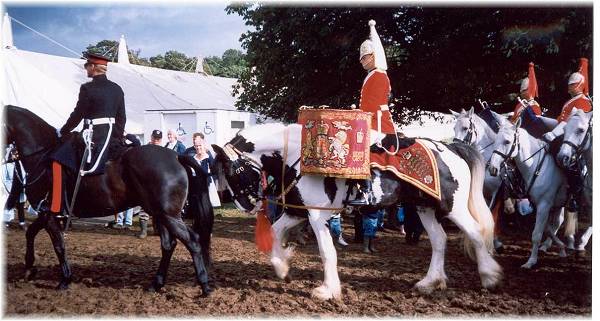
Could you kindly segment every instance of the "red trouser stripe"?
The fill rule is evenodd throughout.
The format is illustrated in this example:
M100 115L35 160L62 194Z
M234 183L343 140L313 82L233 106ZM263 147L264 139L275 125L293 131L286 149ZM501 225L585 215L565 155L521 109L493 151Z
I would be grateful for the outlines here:
M60 212L61 205L62 185L62 173L61 166L58 162L54 161L52 163L52 176L53 178L52 189L51 212L56 213Z

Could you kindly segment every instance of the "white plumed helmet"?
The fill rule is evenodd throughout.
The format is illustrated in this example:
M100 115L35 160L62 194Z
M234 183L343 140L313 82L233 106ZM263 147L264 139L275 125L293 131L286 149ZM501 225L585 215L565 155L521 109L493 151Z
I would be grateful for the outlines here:
M374 54L375 62L375 67L383 70L387 70L387 63L384 49L382 45L381 41L375 28L376 23L374 20L370 20L368 24L370 28L370 37L361 44L360 49L360 55L359 59L368 54Z

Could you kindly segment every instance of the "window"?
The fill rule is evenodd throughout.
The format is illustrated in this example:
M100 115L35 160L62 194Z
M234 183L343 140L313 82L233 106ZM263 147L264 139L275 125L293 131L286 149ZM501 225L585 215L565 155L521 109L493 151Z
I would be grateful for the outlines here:
M231 121L231 128L243 129L245 127L244 125L244 121Z

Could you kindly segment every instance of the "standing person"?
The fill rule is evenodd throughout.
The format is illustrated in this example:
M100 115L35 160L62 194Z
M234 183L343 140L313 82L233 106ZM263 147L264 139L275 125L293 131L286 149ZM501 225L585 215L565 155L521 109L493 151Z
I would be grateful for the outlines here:
M133 212L133 208L130 208L126 210L117 214L116 220L116 224L112 228L119 229L123 229L130 230L132 226Z
M215 181L217 173L213 173L212 170L215 164L215 160L212 155L207 149L206 143L200 133L194 133L193 138L195 153L193 157L195 161L199 164L204 174L207 178L207 184L211 203L213 207L217 207L221 206L220 200L217 191Z
M16 207L19 223L19 228L25 231L27 227L25 220L25 203L26 199L24 191L24 187L26 176L26 174L18 158L18 153L16 148L11 148L6 157L11 157L12 162L7 162L4 167L3 179L5 187L9 189L9 194L6 201L4 209L4 222L7 227L14 217L14 210Z
M84 124L84 130L93 130L92 139L88 143L91 147L91 158L85 165L84 170L87 175L102 174L111 149L117 148L121 143L124 131L126 120L124 93L120 86L106 78L108 59L102 55L86 52L87 61L84 65L87 75L92 81L81 85L77 105L59 132L59 136L66 135L72 130L83 120ZM49 211L54 214L60 213L62 204L62 166L66 166L75 172L79 170L77 155L70 141L60 145L58 149L51 155L52 163L52 191Z
M143 211L140 211L139 214L140 230L141 228L140 234L137 235L137 237L142 239L147 237L148 225L148 221L150 217L149 214ZM151 134L150 141L147 145L153 145L162 146L162 130L154 129ZM154 226L155 234L157 230L155 224Z
M377 252L374 246L376 234L378 227L378 222L379 218L382 214L383 208L373 212L363 213L362 217L363 241L363 252L368 254Z
M342 221L341 217L341 213L337 213L333 215L329 221L329 224L330 232L334 240L336 240L338 244L344 247L348 245L348 243L344 240L342 232L341 221Z
M173 129L169 129L167 133L168 142L163 146L174 151L179 155L184 155L186 149L182 142L179 141L177 133Z
M553 130L543 135L543 139L547 142L550 143L559 137L564 135L564 128L570 116L573 109L580 109L586 112L592 111L592 105L589 97L588 60L582 57L580 60L579 72L572 73L568 81L568 92L571 97L563 106L560 114L555 122L556 124ZM568 201L565 209L572 212L577 212L579 208L578 200L582 193L583 181L579 168L575 165L565 171L568 185Z

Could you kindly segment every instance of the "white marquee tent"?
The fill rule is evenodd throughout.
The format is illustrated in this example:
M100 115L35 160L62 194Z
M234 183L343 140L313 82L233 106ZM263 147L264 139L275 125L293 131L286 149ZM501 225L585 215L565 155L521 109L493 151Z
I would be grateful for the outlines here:
M119 48L119 63L109 63L107 77L121 86L124 92L127 118L126 131L137 134L149 133L153 129L162 127L144 128L144 115L147 110L166 112L178 110L216 111L226 111L226 115L233 114L250 114L245 112L236 111L232 88L237 79L211 76L201 73L174 71L130 64L126 56L126 42L122 36ZM77 58L69 58L21 50L13 47L9 17L5 15L3 25L2 47L0 51L0 103L14 105L31 110L52 125L58 127L63 125L76 104L80 85L91 80L87 78L83 66L85 60ZM256 119L245 115L244 119Z

